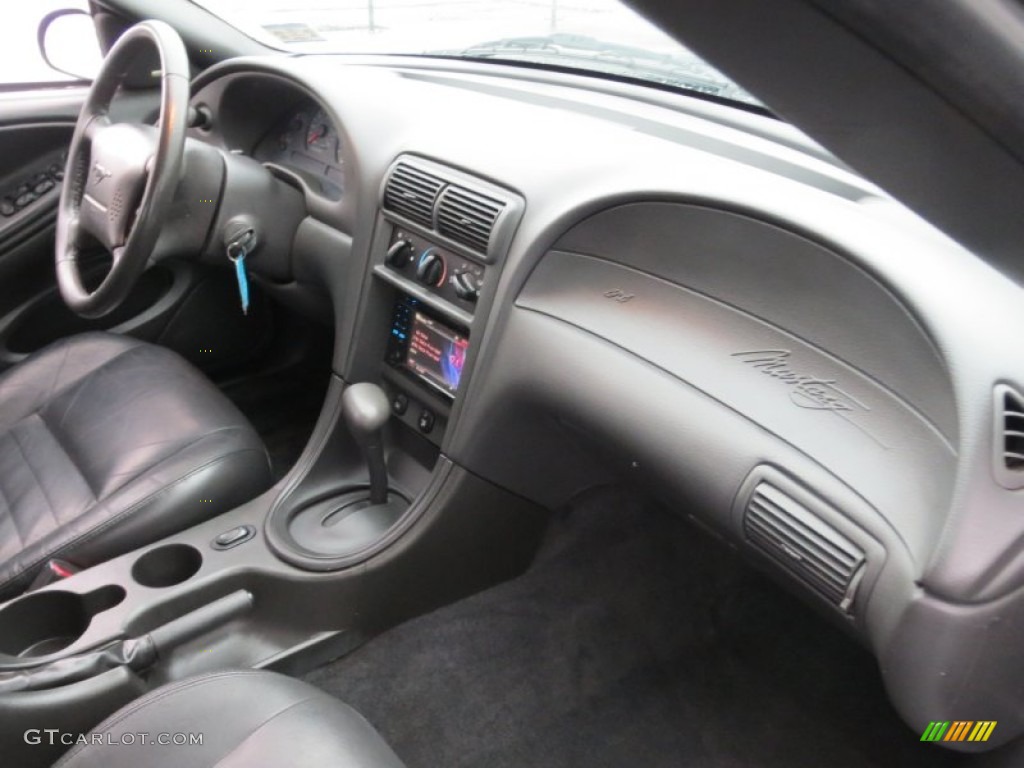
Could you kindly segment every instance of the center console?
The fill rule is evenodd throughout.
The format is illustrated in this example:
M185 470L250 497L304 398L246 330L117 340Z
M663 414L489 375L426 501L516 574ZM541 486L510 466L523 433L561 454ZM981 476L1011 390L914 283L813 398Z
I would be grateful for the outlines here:
M334 481L334 487L312 495L310 477L273 510L267 526L268 539L277 556L296 566L315 571L340 570L370 557L388 545L425 510L421 500L439 462L446 435L471 377L475 347L483 328L503 258L524 206L520 198L509 191L419 157L402 156L391 166L383 184L362 309L363 325L354 343L358 353L350 374L356 382L343 392L337 428L331 432L332 449L321 452L333 461L323 473Z
M511 191L427 159L408 155L396 159L382 184L371 292L390 307L389 323L381 331L387 339L379 376L391 399L394 418L440 448L454 407L471 377L475 345L482 332L504 258L525 206L521 197Z

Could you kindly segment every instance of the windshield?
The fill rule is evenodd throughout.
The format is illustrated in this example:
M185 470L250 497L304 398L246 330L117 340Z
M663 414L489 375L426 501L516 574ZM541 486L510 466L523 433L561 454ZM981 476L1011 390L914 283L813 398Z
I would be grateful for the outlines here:
M617 0L193 0L248 35L272 47L299 52L374 53L450 56L579 69L602 75L633 78L755 105L760 103L728 79Z

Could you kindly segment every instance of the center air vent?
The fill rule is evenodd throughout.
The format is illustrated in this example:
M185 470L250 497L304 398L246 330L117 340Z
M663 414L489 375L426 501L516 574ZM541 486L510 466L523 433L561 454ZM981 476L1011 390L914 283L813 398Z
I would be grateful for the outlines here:
M525 207L525 201L514 192L468 173L419 156L405 154L396 159L385 179L381 199L383 212L394 224L427 230L420 233L432 243L484 264L495 264L507 252Z
M850 611L866 560L864 551L833 528L807 506L768 482L762 480L754 488L747 502L743 519L744 534L749 541L845 612Z
M425 171L405 163L398 163L387 182L384 191L384 207L413 221L428 227L433 227L433 209L439 193L445 184L443 180Z
M1024 398L1019 391L1005 385L1000 385L995 388L994 451L995 474L1003 486L1014 490L1024 488Z
M505 206L505 202L456 186L449 186L443 194L438 207L438 232L481 253L487 252L491 236L498 218Z

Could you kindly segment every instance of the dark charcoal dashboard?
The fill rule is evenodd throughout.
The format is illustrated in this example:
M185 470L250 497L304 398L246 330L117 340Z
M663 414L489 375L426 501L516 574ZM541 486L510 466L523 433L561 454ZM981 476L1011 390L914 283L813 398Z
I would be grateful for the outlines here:
M265 163L304 205L276 211L291 240L256 278L296 307L328 309L336 330L335 371L345 382L380 381L402 426L456 464L509 491L551 508L613 475L631 479L755 560L868 645L879 658L892 699L908 722L921 727L951 705L999 720L1002 740L1024 731L1015 693L1024 685L1024 663L1013 649L1024 619L1024 471L1018 449L1024 400L1024 353L1010 329L1024 320L1016 286L773 119L671 95L636 96L612 84L566 89L557 75L515 80L453 64L446 69L345 64L331 56L232 60L201 75L192 102L209 110L213 122L192 137L236 152L224 184L231 191L251 163ZM989 296L985 314L960 300L965 292Z

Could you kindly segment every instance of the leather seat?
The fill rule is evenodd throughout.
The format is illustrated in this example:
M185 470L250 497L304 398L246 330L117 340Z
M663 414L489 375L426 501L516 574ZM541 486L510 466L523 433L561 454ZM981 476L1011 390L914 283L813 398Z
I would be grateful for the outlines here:
M231 671L210 674L163 686L121 709L93 730L55 765L61 768L111 768L145 766L149 768L337 768L401 768L401 761L367 721L344 703L303 682L274 673L253 671ZM202 744L182 743L180 736L201 736ZM145 744L138 734L149 734Z
M24 590L47 560L60 557L84 568L183 529L253 498L271 485L269 461L261 440L240 412L199 372L171 351L118 335L91 333L65 339L39 351L0 377L0 600Z

